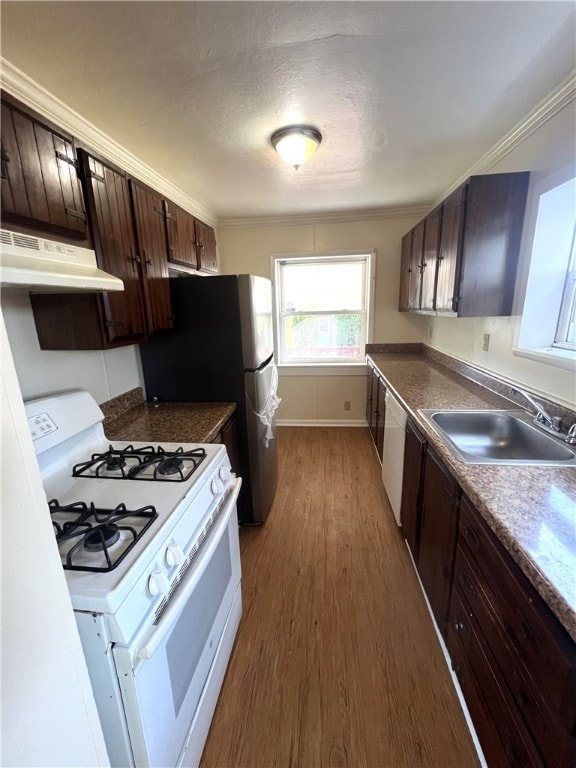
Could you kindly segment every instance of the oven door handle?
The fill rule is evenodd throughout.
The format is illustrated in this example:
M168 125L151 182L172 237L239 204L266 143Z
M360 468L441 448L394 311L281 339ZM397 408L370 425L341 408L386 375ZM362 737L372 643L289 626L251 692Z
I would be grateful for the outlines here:
M175 594L165 611L161 621L143 646L137 651L136 656L139 660L150 659L181 613L190 596L213 553L225 529L228 525L230 517L234 511L242 482L242 478L236 478L231 488L231 492L216 527L211 533L209 540L196 565L180 584Z

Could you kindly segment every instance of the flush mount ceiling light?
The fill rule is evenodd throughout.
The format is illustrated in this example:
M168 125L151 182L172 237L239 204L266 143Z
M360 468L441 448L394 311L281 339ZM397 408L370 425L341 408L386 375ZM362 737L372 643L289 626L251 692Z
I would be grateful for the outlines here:
M271 136L271 143L282 159L297 170L304 163L311 159L322 140L322 136L319 130L311 126L295 125L280 129Z

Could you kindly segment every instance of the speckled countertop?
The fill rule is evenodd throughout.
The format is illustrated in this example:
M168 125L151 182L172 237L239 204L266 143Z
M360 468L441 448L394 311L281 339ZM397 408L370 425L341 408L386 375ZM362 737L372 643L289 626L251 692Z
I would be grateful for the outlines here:
M421 353L385 353L371 352L369 357L435 450L448 466L456 480L572 637L576 641L576 468L467 464L460 461L446 448L432 428L418 414L419 409L437 408L452 409L519 408L516 404L471 381Z
M152 442L201 443L209 443L214 440L226 422L236 409L236 403L200 402L161 402L156 404L143 401L141 390L133 390L117 399L101 405L105 414L104 429L106 436L112 440Z

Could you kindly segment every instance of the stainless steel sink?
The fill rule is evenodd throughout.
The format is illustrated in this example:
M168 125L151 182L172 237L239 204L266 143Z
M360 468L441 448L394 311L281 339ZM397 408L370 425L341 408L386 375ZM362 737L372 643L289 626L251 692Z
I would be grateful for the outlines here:
M561 440L543 431L532 423L533 417L524 411L504 410L448 410L424 409L419 412L457 457L464 462L471 463L555 466L565 467L576 466L576 451Z

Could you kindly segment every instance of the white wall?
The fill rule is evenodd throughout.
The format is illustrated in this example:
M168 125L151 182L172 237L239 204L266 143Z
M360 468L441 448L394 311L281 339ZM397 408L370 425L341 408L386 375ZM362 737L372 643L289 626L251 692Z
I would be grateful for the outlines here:
M425 320L421 316L398 312L401 237L418 221L416 217L391 219L344 221L340 223L301 224L222 229L218 233L219 256L221 271L228 274L249 273L270 277L270 255L276 253L307 253L350 250L377 250L375 297L374 342L422 342ZM364 370L360 369L356 375L287 375L280 372L279 393L282 400L278 412L280 422L366 423L364 416L366 392ZM350 401L350 411L343 410L345 401Z
M87 390L100 403L143 384L138 347L134 346L104 351L45 351L40 349L28 295L3 293L2 298L2 310L22 395L27 399L64 390L78 388Z
M65 579L54 537L46 501L3 323L0 317L0 347L2 355L2 402L1 406L2 440L1 512L2 518L2 568L1 589L2 611L2 668L1 707L2 765L45 768L49 766L105 766L109 764Z
M574 101L527 138L494 167L489 172L508 172L530 170L531 179L525 224L515 304L517 308L515 316L500 318L429 318L424 339L430 346L505 377L571 407L576 409L576 390L574 372L544 364L537 361L514 356L512 350L518 335L526 271L530 256L531 244L530 233L532 229L529 212L537 210L532 199L534 186L544 178L568 166L576 167L576 127L575 104ZM486 332L490 334L489 352L482 352L483 336Z

